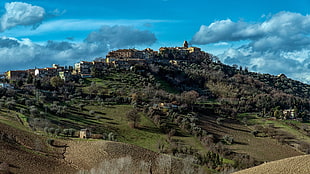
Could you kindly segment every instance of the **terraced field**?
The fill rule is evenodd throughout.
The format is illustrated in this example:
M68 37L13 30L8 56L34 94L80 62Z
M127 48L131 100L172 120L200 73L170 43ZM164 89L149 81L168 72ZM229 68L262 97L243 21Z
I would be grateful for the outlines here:
M229 119L224 120L219 126L216 121L216 117L205 116L201 119L203 120L202 125L207 131L221 138L225 135L229 135L233 136L235 144L230 145L226 145L226 147L235 152L240 153L244 153L249 155L257 160L262 162L267 161L272 161L290 157L294 156L303 155L303 153L298 151L290 146L281 144L274 139L267 137L256 137L251 133L251 129L247 126L241 124L236 121Z

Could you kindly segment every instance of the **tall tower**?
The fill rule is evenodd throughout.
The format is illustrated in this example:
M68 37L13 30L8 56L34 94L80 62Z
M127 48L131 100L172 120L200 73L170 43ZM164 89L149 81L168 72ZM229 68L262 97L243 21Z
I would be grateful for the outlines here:
M188 42L186 41L184 41L183 46L184 48L188 48Z

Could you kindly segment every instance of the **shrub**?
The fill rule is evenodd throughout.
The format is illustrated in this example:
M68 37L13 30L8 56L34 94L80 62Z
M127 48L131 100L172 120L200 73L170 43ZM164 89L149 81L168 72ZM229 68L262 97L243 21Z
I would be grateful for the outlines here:
M54 134L55 132L55 128L49 128L48 131L50 134Z
M256 130L251 131L251 133L255 136L256 138L259 132Z
M220 117L216 119L216 123L219 125L223 124L222 123L225 119L226 118L222 118Z
M55 135L59 136L61 132L61 130L59 129L55 129Z
M64 128L63 133L65 136L69 136L69 129L65 129Z
M47 133L49 132L49 127L44 127L44 132Z
M115 135L112 133L114 132L110 132L108 135L108 140L111 141L115 141Z
M234 140L233 136L229 135L224 135L222 139L224 143L231 145L232 144Z
M134 123L133 127L136 128L138 123L142 120L141 119L140 115L139 115L137 110L135 109L133 109L131 110L126 113L126 117L128 121L132 121Z
M94 116L95 112L94 110L90 110L89 113L89 115Z
M54 139L48 139L47 141L49 145L53 146L54 142Z
M70 128L68 131L69 131L69 135L72 137L73 137L76 131L74 129Z
M299 142L299 150L302 150L300 151L307 153L305 154L310 154L310 144L309 144L305 142Z

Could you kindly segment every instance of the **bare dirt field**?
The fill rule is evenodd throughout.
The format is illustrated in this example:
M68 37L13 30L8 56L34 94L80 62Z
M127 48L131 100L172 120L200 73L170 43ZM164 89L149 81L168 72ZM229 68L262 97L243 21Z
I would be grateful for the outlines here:
M153 173L151 174L174 173L180 173L184 172L191 173L197 173L197 166L193 166L191 162L174 158L170 156L157 153L143 148L128 144L101 140L61 139L56 139L52 146L47 143L47 139L44 135L35 134L31 131L23 130L1 123L0 124L0 173L8 173L47 174L53 173L54 174L98 173L105 174L117 173L136 174Z
M154 174L171 173L183 173L181 172L197 173L196 168L190 164L190 162L173 158L169 156L150 151L146 149L139 147L133 145L115 142L105 141L88 141L79 140L75 141L68 141L68 147L65 154L65 160L72 165L77 167L80 171L79 172L84 174L87 173L100 173L104 174L113 173L141 174L150 173Z
M62 156L63 148L55 148L47 144L45 139L41 136L25 131L20 130L7 125L0 122L0 165L8 164L5 169L0 169L1 172L21 173L34 174L43 173L41 174L50 173L60 174L67 173L75 173L77 170L70 166L65 163Z
M310 172L310 155L304 155L302 156L298 156L284 159L276 161L270 162L251 168L236 172L233 174L309 174Z

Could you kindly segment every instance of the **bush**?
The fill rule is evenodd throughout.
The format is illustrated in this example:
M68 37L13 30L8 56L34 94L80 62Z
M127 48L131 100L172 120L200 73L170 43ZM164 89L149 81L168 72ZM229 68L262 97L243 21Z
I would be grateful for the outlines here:
M59 136L61 132L61 130L59 129L55 129L55 135Z
M65 136L69 136L69 129L65 129L64 128L63 133Z
M216 123L219 125L223 124L222 123L225 119L226 118L222 118L220 117L216 119Z
M48 139L47 141L49 145L53 146L54 142L54 139Z
M255 166L256 165L256 161L250 156L245 154L236 154L233 160L235 161L234 166L234 168L243 169Z
M250 132L255 136L256 138L257 136L259 132L260 131L254 130Z
M309 144L305 142L299 142L299 150L300 150L305 153L308 154L310 154L310 144Z
M110 132L108 135L108 140L111 141L116 141L115 134L114 136L113 132Z
M69 135L72 137L73 137L76 131L74 129L70 128L68 131L69 131Z
M222 139L225 144L227 144L231 145L232 144L234 140L233 136L229 135L224 135Z
M141 120L141 119L140 115L139 115L137 110L135 109L133 109L131 110L126 113L126 117L128 121L132 121L134 125L133 126L135 129L137 126L137 125Z
M44 132L47 133L49 132L49 127L44 127Z
M54 134L55 132L55 128L49 128L48 132L51 134Z

